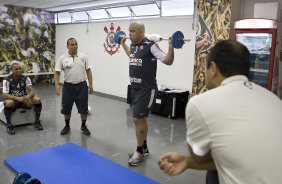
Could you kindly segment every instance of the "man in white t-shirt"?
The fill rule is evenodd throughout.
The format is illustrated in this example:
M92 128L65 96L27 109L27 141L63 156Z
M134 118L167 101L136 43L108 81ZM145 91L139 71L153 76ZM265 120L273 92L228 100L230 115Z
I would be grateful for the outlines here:
M174 152L168 153L162 156L159 161L159 165L162 170L169 175L177 175L190 168L199 170L218 171L219 184L277 184L282 182L282 146L281 142L282 138L282 101L272 93L264 88L249 81L247 77L250 69L250 54L247 48L239 42L228 40L224 40L217 43L212 49L208 57L206 67L206 84L209 91L191 98L186 109L187 119L187 140L189 151L189 155L184 155Z
M64 71L64 82L62 96L62 106L61 113L64 114L65 122L65 127L62 129L61 134L62 135L68 134L70 131L70 122L71 114L73 103L75 103L77 107L79 113L81 117L81 130L86 136L91 134L89 130L86 125L87 116L88 112L88 93L93 93L91 65L89 65L88 58L85 54L78 52L78 46L77 41L73 38L69 38L67 41L67 48L69 49L68 53L61 56L56 63L54 78L55 80L55 86L56 94L59 95L61 87L59 83L60 73L62 71ZM87 86L87 78L89 84Z

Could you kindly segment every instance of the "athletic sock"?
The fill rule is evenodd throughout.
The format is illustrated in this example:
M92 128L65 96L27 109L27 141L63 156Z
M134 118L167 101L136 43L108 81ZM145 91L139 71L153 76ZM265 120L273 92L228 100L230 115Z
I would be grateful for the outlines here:
M82 125L82 127L86 125L86 120L81 120L82 124L81 127Z
M140 153L141 154L143 154L143 150L142 146L137 146L137 147L136 151Z
M65 123L68 128L70 125L70 119L66 120L65 119Z
M4 112L6 120L8 126L12 125L11 122L11 117L13 108L11 107L6 107L5 105L4 110Z
M147 140L144 140L143 147L143 149L147 149Z
M39 121L41 113L42 108L42 104L40 103L38 104L34 104L35 119L35 121Z

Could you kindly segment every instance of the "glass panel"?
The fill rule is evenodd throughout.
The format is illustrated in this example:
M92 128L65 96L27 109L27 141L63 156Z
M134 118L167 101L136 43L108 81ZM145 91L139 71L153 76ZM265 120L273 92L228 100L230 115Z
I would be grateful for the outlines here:
M150 4L146 5L132 6L131 8L135 14L136 16L140 16L153 15L160 14L160 11L156 4Z
M193 15L194 11L194 1L190 0L170 0L168 1L162 1L162 16L169 16L186 15Z
M84 12L72 12L71 15L73 17L73 21L83 21L88 20L88 14L87 16L86 12L82 11Z
M54 23L55 21L55 24L59 23L57 22L58 18L57 20L58 14L56 12L54 15L55 19Z
M94 10L88 11L86 12L90 15L91 19L106 19L108 18L108 14L107 13L104 9L99 9L101 10Z
M58 13L58 23L71 23L71 15L67 12L63 12L65 13Z
M272 34L270 33L237 33L236 36L236 40L240 42L246 46L249 50L251 54L251 67L249 76L249 80L254 82L266 88L267 88L268 82L268 77L270 61L270 55L272 38Z
M115 8L107 9L109 13L110 13L112 17L130 17L131 15L131 13L129 9L127 8L129 7L122 7L118 8Z

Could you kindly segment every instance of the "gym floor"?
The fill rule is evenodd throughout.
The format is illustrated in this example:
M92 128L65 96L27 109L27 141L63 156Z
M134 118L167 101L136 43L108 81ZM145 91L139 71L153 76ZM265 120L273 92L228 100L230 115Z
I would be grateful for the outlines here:
M187 150L185 138L185 119L171 119L153 114L150 115L148 119L149 130L148 137L148 146L150 151L150 155L141 165L134 167L128 166L128 153L136 149L136 141L130 106L123 99L101 94L95 93L89 96L89 104L92 109L92 114L88 119L87 124L92 134L88 136L83 135L80 130L80 118L74 104L71 121L71 133L61 137L60 132L64 125L64 121L63 116L60 112L61 102L61 96L55 96L54 85L38 85L34 87L36 93L42 100L43 106L41 120L44 130L40 131L35 130L32 125L15 127L16 135L7 135L5 125L0 124L0 156L1 160L0 167L0 184L12 184L15 174L4 165L5 158L39 150L45 148L67 143L71 142L82 146L114 162L126 167L154 180L166 184L205 184L205 171L188 170L178 176L170 177L159 170L157 162L159 157L163 154L170 151L176 151L187 155Z

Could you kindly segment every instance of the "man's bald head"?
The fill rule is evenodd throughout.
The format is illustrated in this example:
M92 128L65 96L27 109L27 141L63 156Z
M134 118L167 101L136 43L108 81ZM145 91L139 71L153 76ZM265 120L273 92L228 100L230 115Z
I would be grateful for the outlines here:
M134 27L139 31L143 33L145 33L145 27L143 23L141 22L134 22L129 25Z
M133 43L139 43L144 39L145 35L145 27L143 23L139 22L134 22L130 24L129 29L129 35L130 39L132 42Z

